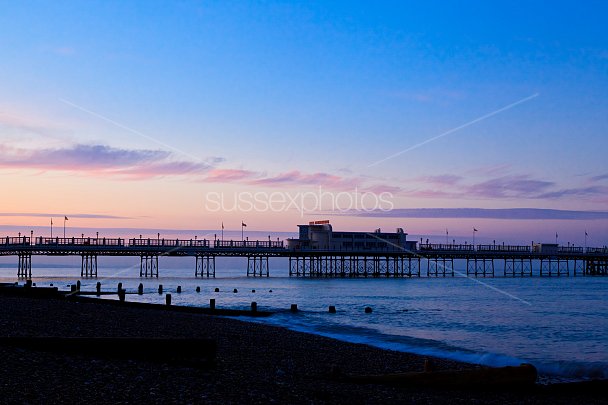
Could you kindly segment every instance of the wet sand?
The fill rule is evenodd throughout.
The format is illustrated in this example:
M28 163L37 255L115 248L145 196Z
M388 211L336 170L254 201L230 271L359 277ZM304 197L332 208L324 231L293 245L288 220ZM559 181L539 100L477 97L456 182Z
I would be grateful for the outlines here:
M106 358L94 355L72 354L0 346L1 403L56 403L70 401L89 403L285 403L571 403L602 403L605 397L591 390L538 387L530 390L515 392L504 390L451 390L340 382L329 378L333 369L352 374L375 374L423 370L425 358L418 355L389 351L235 319L199 314L122 306L101 302L73 302L65 300L17 297L0 295L0 328L2 336L115 337L188 337L214 339L217 344L216 365L209 369L137 359ZM465 369L477 366L446 360L432 359L436 369Z

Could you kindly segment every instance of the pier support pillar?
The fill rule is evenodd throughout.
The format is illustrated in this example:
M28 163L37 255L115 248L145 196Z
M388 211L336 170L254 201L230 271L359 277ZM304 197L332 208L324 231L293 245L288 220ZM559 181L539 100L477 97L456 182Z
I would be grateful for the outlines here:
M17 274L18 278L31 278L32 273L31 272L31 259L32 255L29 253L20 252L18 255L18 269Z
M97 278L97 255L95 254L83 253L81 256L81 277L92 277Z
M141 255L140 272L140 277L154 277L158 278L159 275L158 270L158 255Z
M474 258L467 257L467 276L473 275L476 277L480 276L487 277L489 276L492 277L494 276L494 263L493 259L489 258L484 258L472 257Z
M575 258L573 264L573 276L576 276L575 277L580 275L584 276L586 273L586 261L585 259Z
M567 275L569 274L568 261L566 260L560 260L560 258L553 258L549 257L545 258L540 258L540 277L547 276L556 276Z
M215 278L215 255L199 254L201 255L196 255L195 273L195 277L207 277L207 278L211 277Z
M261 256L255 255L253 256L247 256L248 261L247 266L247 276L264 276L269 277L269 271L268 256Z
M454 268L453 257L443 256L437 256L433 257L427 257L427 277L439 277L454 276Z
M509 276L513 277L520 276L518 277L532 276L532 270L533 268L531 259L515 258L505 258L504 261L503 275L506 277Z
M420 257L411 257L401 258L400 257L402 269L401 276L408 277L416 276L420 277L421 274Z
M588 259L586 264L585 271L585 275L590 275L594 276L601 275L605 276L608 275L608 259Z

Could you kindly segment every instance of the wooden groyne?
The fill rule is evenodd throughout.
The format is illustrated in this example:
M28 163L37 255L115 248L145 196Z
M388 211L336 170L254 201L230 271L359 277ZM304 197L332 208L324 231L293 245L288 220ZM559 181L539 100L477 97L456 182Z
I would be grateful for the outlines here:
M254 317L266 317L272 315L272 312L259 310L256 303L252 303L250 310L217 308L215 299L210 299L210 303L209 307L201 307L181 306L171 305L170 300L164 304L147 303L128 301L118 291L110 294L119 296L119 300L110 300L93 298L99 294L88 292L81 294L79 290L69 292L65 291L61 291L56 287L34 287L29 284L23 285L17 285L16 283L5 285L0 287L0 295L27 297L32 298L55 299L65 300L77 302L92 302L99 305L105 305L138 308L145 309L210 315L235 317L239 316Z

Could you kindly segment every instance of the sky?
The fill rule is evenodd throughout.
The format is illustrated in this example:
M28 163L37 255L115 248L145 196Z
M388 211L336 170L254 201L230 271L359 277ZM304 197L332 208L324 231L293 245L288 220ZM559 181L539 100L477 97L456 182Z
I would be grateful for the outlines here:
M330 218L335 229L362 230L405 228L409 234L470 241L475 227L478 239L528 243L532 240L582 244L586 230L590 245L604 246L608 239L608 31L606 2L533 2L181 1L0 1L0 233L48 233L51 217L60 229L67 215L68 234L125 229L151 233L157 230L227 230L238 231L245 222L247 231L294 232L298 223Z

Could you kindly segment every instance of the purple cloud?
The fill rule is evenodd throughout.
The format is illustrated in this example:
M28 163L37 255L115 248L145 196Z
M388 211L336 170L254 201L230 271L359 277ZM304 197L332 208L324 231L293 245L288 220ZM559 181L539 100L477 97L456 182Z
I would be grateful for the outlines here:
M348 216L371 217L414 218L434 219L438 218L475 219L499 219L522 220L587 220L608 219L608 211L588 211L527 208L493 209L473 208L405 208L401 209L393 209L389 211L378 210L372 211L352 211L341 214Z
M310 174L302 173L298 170L294 170L289 172L279 174L275 176L256 179L251 181L251 184L272 186L291 185L314 185L334 187L354 187L358 184L358 180L353 178L346 178L339 176L326 173L314 173Z
M591 178L592 181L599 181L608 180L608 174L601 174L603 175L599 175L592 177Z
M534 197L548 188L553 186L555 183L548 181L538 180L532 179L528 176L524 175L518 176L506 176L492 179L467 187L467 194L487 198Z
M575 188L563 189L544 193L538 196L538 198L554 199L558 198L567 197L586 196L599 195L608 195L608 187L598 186L588 186L590 187Z
M90 214L50 213L34 213L12 212L8 213L4 212L0 212L0 217L41 217L48 218L57 217L62 218L67 215L70 218L102 219L134 219L131 217L127 217L111 215L101 214Z
M446 174L444 175L427 176L417 179L426 183L430 183L440 185L453 185L457 183L462 180L462 176Z
M183 161L172 161L170 152L158 150L125 149L115 148L103 145L83 145L79 144L70 147L51 149L41 149L35 150L17 149L4 146L0 146L0 168L18 168L78 172L96 175L118 175L127 178L146 178L170 175L184 175L208 170L210 166L206 163L202 163Z

